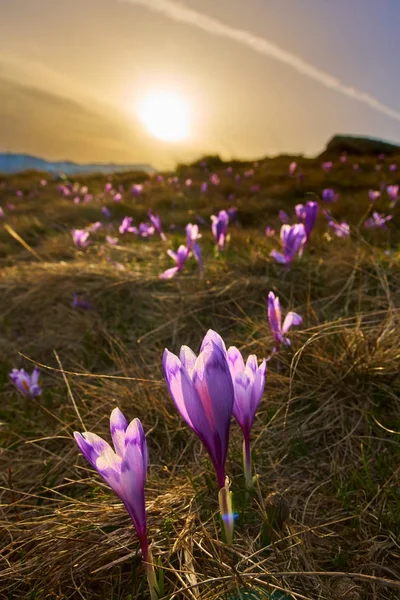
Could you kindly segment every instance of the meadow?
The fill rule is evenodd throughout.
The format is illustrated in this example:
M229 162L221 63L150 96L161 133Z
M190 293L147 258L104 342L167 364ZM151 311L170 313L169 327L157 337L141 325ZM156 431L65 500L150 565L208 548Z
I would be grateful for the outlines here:
M80 453L72 432L92 431L110 441L109 416L117 405L128 419L140 418L147 436L149 469L145 488L149 538L164 599L234 600L241 598L382 600L400 597L400 407L399 398L400 214L395 200L388 198L387 185L400 185L400 157L340 157L336 153L331 170L321 168L322 159L283 156L252 163L236 161L226 164L214 156L153 178L137 173L79 177L68 181L33 172L0 178L0 301L0 428L1 442L0 557L0 596L6 600L82 599L136 600L150 598L135 529L123 505ZM226 472L230 479L236 517L233 544L225 543L220 528L217 478L206 450L177 412L162 374L164 347L177 354L182 344L197 352L209 328L219 333L227 345L268 360L265 389L252 430L254 489L244 490L241 429L232 421ZM319 216L302 256L296 256L287 269L269 254L280 249L280 209L295 223L295 205L309 201L319 202ZM267 315L267 299L270 291L280 298L283 312L296 311L303 322L290 330L291 345L273 353L274 341ZM160 274L174 265L166 251L185 243L185 225L199 224L203 271L192 256L171 280L160 279ZM42 395L31 397L19 393L8 377L14 367L31 372L35 364L40 368ZM160 216L166 241L156 233L146 238L118 229L124 216L132 216L134 225L148 221L148 209ZM237 208L224 250L217 250L210 226L210 216L233 207ZM88 247L74 246L71 230L91 228ZM365 228L373 212L394 216L384 227ZM351 234L339 237L322 212L329 209L333 223L347 222ZM338 197L331 203L322 201L322 190L333 189ZM375 201L369 200L370 189L382 192ZM295 173L289 175L290 162L297 161ZM119 239L106 244L105 235ZM276 231L266 237L266 226Z

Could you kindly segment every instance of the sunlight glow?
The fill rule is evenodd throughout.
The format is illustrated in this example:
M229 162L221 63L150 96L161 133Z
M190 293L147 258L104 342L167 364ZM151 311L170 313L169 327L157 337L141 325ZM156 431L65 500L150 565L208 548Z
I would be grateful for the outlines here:
M177 142L186 139L190 133L190 120L189 107L183 98L172 92L164 91L156 91L145 97L139 104L138 113L141 120L150 134L161 140L169 142Z

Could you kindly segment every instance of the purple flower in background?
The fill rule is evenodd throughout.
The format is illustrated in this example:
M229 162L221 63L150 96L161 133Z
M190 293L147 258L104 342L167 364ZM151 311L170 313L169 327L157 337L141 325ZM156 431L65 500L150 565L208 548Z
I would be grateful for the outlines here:
M74 197L73 201L75 205L79 204L80 202L80 198L81 197L78 196Z
M170 279L174 277L177 273L181 271L185 263L188 258L190 250L187 246L181 245L178 249L176 253L172 250L168 250L167 253L175 262L177 266L168 269L159 276L160 279Z
M5 216L5 215L4 211L2 207L0 207L0 218L4 218Z
M23 369L13 369L9 376L12 382L20 393L25 396L32 398L40 396L42 393L42 389L40 385L39 386L40 370L36 367L32 370L32 375L30 375Z
M208 183L206 182L202 182L201 187L200 185L200 190L202 193L206 193L208 188Z
M214 466L220 490L219 494L220 506L228 543L232 541L233 529L233 518L225 476L225 465L229 441L229 434L235 394L231 375L227 359L226 347L222 339L216 332L209 330L204 339L198 356L187 346L181 346L179 358L166 349L163 358L163 370L168 389L178 411L186 423L195 433L207 451Z
M233 223L235 222L237 218L237 214L238 210L236 207L230 207L227 211L227 212L229 219L229 223Z
M350 236L350 227L346 222L342 221L341 223L337 223L333 220L329 220L328 222L328 226L332 228L335 235L339 238L345 238Z
M133 184L131 190L132 196L137 197L142 193L143 189L143 185L141 184Z
M148 210L148 215L152 224L153 225L155 230L159 233L160 236L163 241L166 241L166 237L162 230L161 221L159 215L154 215L151 210Z
M72 235L74 243L77 247L86 247L91 243L88 239L90 234L88 231L76 229L72 229Z
M290 163L289 168L289 175L292 176L293 176L297 168L297 162L294 161Z
M135 419L129 424L120 410L116 407L112 412L110 418L110 428L114 449L104 440L96 434L89 432L80 433L74 432L75 441L88 462L92 465L123 503L131 518L137 533L144 561L148 561L149 553L147 534L145 499L144 489L148 465L148 454L145 434L139 419Z
M232 166L228 166L226 170L226 173L229 175L231 175L233 171L233 170Z
M387 229L386 223L392 219L394 215L389 215L385 216L376 212L373 212L371 218L366 220L364 224L365 227L369 229L376 228Z
M164 179L163 175L159 174L156 177L157 182L159 182L160 183L164 181Z
M113 199L116 202L121 202L123 198L122 194L118 192L114 194Z
M358 163L355 163L353 166L353 170L355 171L359 171L360 168Z
M333 165L332 161L327 161L323 163L322 162L322 167L325 172L329 172L332 169Z
M341 163L345 163L347 160L347 153L345 152L343 152L340 157L340 161Z
M7 209L12 210L16 209L15 208L15 205L13 203L9 202L6 205Z
M133 227L133 232L137 234L139 237L146 238L150 237L154 235L155 229L151 224L147 223L140 223L139 228Z
M199 229L197 224L193 224L189 223L186 227L186 243L188 250L192 252L196 260L199 264L200 269L202 267L201 250L197 240L201 238L201 234L199 233Z
M83 199L84 203L86 203L86 204L92 201L93 199L93 195L91 194L85 194L84 198Z
M18 197L22 197L23 195L23 191L19 190L16 191L16 196Z
M268 316L271 332L276 343L274 350L275 351L279 350L280 344L287 346L291 345L289 338L285 337L291 327L300 325L302 322L302 317L296 313L292 312L287 313L282 326L282 316L279 298L271 291L268 296Z
M378 157L379 160L382 161L385 159L385 156L382 152Z
M80 194L82 195L86 195L88 192L88 187L86 186L82 186L80 189Z
M106 194L111 192L112 188L112 183L109 182L105 184L104 191Z
M72 305L73 308L78 309L89 310L93 308L93 306L84 298L75 293L73 296Z
M40 183L41 187L45 187L47 184L47 180L43 179L40 181Z
M119 231L121 234L130 233L135 233L137 229L132 226L133 218L134 217L129 217L127 216L123 218L123 219L120 226L119 227Z
M191 187L193 182L192 179L188 178L185 182L185 186L187 187Z
M109 218L111 217L111 213L109 209L105 206L103 206L101 210L102 214L107 218Z
M232 378L234 390L234 397L233 414L236 421L242 429L244 441L243 446L243 462L246 485L249 489L252 484L251 448L250 441L251 429L253 425L256 412L260 403L264 391L266 375L266 363L265 358L259 367L256 355L250 355L247 360L246 365L240 352L236 347L230 347L227 352L228 364Z
M118 241L118 238L107 235L105 239L106 239L106 241L109 245L113 245L113 246L117 245Z
M289 223L289 217L287 213L283 210L281 209L278 214L279 218L282 223L287 224Z
M306 205L300 204L296 205L295 208L296 215L299 220L303 222L305 228L306 236L306 241L308 241L312 230L315 224L318 213L318 203L314 201L308 201Z
M215 174L211 174L210 179L210 181L213 185L218 186L220 184L220 180L217 174L213 173Z
M399 185L388 185L386 189L388 195L391 201L394 202L397 200L398 196L399 189Z
M224 249L227 233L229 218L227 211L222 210L217 214L219 216L211 215L211 222L212 220L211 228L216 242L219 249L222 250Z
M255 172L254 169L249 169L245 171L244 172L243 174L245 178L249 178L253 177Z
M235 176L235 182L238 183L240 181L241 177L239 173L238 172Z
M96 222L87 227L86 230L90 232L90 233L94 233L98 231L98 230L102 228L102 223L98 221L99 222Z
M394 172L396 171L398 167L397 168L397 164L390 164L389 166L389 170L390 172Z
M260 186L259 184L255 184L251 186L250 191L252 193L256 193L260 190Z
M325 202L330 203L338 201L339 195L335 193L334 189L330 188L325 188L322 192L322 200Z
M268 237L273 237L275 234L275 230L269 226L267 226L265 231L265 235Z
M288 266L302 248L306 240L306 234L304 225L302 223L290 226L286 224L282 225L280 234L283 250L283 254L278 252L275 250L271 251L270 255L274 258L276 262Z
M368 195L370 202L374 202L381 197L381 192L376 190L369 190Z

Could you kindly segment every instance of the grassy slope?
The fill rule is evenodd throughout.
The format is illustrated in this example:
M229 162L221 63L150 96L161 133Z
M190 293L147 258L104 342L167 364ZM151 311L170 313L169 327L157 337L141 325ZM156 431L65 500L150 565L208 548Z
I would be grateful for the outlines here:
M287 176L287 157L261 163L254 178L236 183L220 168L221 186L202 196L197 188L204 175L200 169L181 167L181 176L195 179L194 187L183 191L153 182L139 199L119 206L108 201L115 230L125 213L144 220L148 206L160 213L166 228L174 222L179 231L168 235L168 245L156 238L146 241L124 236L116 249L102 250L104 230L92 236L94 244L82 253L73 247L69 230L102 219L98 201L79 206L59 197L54 183L28 198L41 176L34 174L4 179L0 189L0 207L11 201L18 205L6 220L38 254L40 262L5 231L0 229L0 413L3 450L1 454L1 597L12 599L74 598L131 600L148 597L133 528L121 504L79 455L71 432L85 429L107 436L109 411L117 404L129 419L140 417L147 432L151 464L147 487L150 536L165 568L166 592L170 597L216 599L246 583L289 590L298 598L398 598L399 590L382 580L400 581L400 557L398 324L400 292L398 214L389 232L367 232L358 226L368 212L367 189L377 187L384 175L374 172L375 160L364 160L361 174L354 174L351 164L336 166L330 175L323 174L317 161L301 161L305 176L303 185ZM241 440L237 425L233 423L228 467L239 515L233 549L226 548L220 541L215 478L204 450L176 413L162 377L161 359L164 346L176 352L183 343L196 349L209 326L246 353L269 356L273 345L266 318L266 296L271 289L280 296L283 307L301 313L305 322L291 334L293 348L270 362L266 392L252 433L259 491L246 509L242 492ZM350 221L352 238L344 241L327 236L322 215L307 252L286 275L268 256L279 241L263 237L266 224L279 228L277 213L281 207L292 214L294 205L332 185L342 194L332 214ZM198 214L204 217L233 203L239 208L239 225L231 226L231 242L225 254L215 255L211 236L203 226L204 279L200 279L193 264L171 282L160 281L157 274L172 265L164 250L183 242L183 226ZM43 366L44 396L28 404L7 381L12 366L31 368L20 352ZM291 505L291 517L279 531L268 532L265 499L273 490L282 493ZM72 293L81 292L96 308L83 313L71 308ZM105 179L96 176L85 180L94 194L102 191ZM113 181L128 186L139 177L124 174ZM331 574L338 572L359 574L352 583ZM104 258L108 255L126 267L121 271ZM381 200L377 210L388 212L388 200ZM262 184L260 193L249 192L254 182ZM24 189L25 198L15 198L14 189ZM390 182L400 183L399 175L390 175ZM182 591L196 582L200 587ZM347 595L338 596L340 584ZM235 192L234 203L226 197Z

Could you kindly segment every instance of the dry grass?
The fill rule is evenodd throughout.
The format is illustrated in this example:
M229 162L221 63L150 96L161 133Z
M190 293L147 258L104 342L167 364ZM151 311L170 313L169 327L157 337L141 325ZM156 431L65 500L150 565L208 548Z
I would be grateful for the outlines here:
M3 598L41 600L46 598L136 600L148 597L134 531L124 508L78 453L71 432L84 428L107 436L109 411L117 404L129 418L140 417L147 433L151 463L146 493L153 554L161 558L165 579L165 598L216 600L247 586L269 591L282 589L294 599L396 599L400 593L400 488L399 323L400 277L397 232L391 232L391 256L384 255L388 237L371 233L367 239L353 226L353 240L326 242L322 222L306 254L285 277L267 256L277 240L265 240L262 225L276 224L276 210L281 207L289 211L303 193L282 172L266 165L258 177L277 191L276 197L262 191L256 199L239 189L236 205L243 207L246 228L233 227L231 245L223 257L214 256L210 237L204 235L205 277L200 280L194 266L171 282L159 282L157 274L169 265L162 241L123 241L122 248L112 250L113 259L124 264L126 270L117 270L105 259L98 234L92 247L82 254L72 249L69 228L96 220L95 204L72 209L66 200L58 200L53 186L45 190L43 205L34 209L27 198L8 223L40 254L41 262L3 231L3 267L0 274L1 432L3 440L0 460L1 498L0 502L1 552L0 593ZM302 313L305 324L291 335L293 349L270 361L266 392L253 431L257 491L249 498L242 490L241 441L237 425L233 424L228 464L238 515L233 547L221 543L215 478L203 449L175 412L161 376L161 357L164 346L176 351L183 342L196 349L209 326L247 353L269 356L273 345L266 319L266 296L271 289L278 293L284 307ZM368 171L352 193L353 175L337 175L344 196L334 211L355 226L366 211L365 195L374 174ZM42 365L45 391L41 399L28 404L8 384L7 374L13 366L30 366L28 359ZM166 223L185 224L196 212L205 216L229 201L214 190L207 204L191 189L177 207L164 214ZM279 491L290 506L292 516L281 526L271 530L268 494ZM171 206L171 191L156 185L148 197L153 207ZM80 292L94 304L94 310L83 312L70 308L73 292ZM320 171L309 163L310 190L325 185ZM139 202L117 209L143 216L146 207ZM36 220L35 231L29 226L28 205ZM179 232L169 239L175 245L182 240ZM17 183L8 181L3 198ZM25 186L33 187L33 175Z

